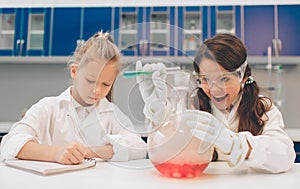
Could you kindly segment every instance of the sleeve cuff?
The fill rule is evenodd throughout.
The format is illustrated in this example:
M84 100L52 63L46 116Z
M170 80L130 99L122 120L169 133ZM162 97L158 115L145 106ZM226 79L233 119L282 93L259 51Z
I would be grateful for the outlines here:
M12 159L16 158L17 155L21 149L27 142L32 140L35 141L39 142L35 137L26 135L15 135L17 136L13 136L13 138L10 138L9 141L5 141L5 139L2 141L3 143L1 150L1 161L3 161L6 159Z
M245 159L244 163L243 161L244 166L251 167L256 167L263 164L266 160L266 153L264 149L266 148L259 146L258 147L257 141L254 137L250 132L241 132L238 134L245 136L252 149L248 158L249 159ZM264 144L259 144L262 145Z
M121 135L106 135L104 138L104 139L106 142L106 144L110 143L113 147L114 155L110 161L127 161L129 160L129 156L128 149L126 146L127 145L123 145L121 139Z

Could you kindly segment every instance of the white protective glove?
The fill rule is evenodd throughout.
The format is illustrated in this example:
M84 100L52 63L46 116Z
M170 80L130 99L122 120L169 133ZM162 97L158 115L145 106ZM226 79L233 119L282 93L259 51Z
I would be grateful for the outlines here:
M136 65L136 71L153 72L153 75L138 75L137 80L142 97L145 103L144 107L143 112L147 119L149 119L155 125L160 125L165 120L166 116L167 93L166 74L165 65L162 63L157 63L147 64L143 66L141 62L137 60Z
M196 137L203 141L213 144L216 148L226 154L228 165L231 167L235 167L241 164L245 159L248 152L249 148L246 136L241 134L235 133L229 129L221 122L211 114L207 112L196 110L186 110L183 114L183 119L185 119L186 123L191 129L192 134Z

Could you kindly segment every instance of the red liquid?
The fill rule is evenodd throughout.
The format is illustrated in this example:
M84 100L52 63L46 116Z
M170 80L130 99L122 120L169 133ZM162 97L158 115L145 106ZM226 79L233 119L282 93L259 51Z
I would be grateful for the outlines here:
M204 164L181 164L183 165L168 163L163 163L161 164L153 162L156 168L163 176L177 178L191 178L200 176L204 170L205 170L208 165L208 163Z

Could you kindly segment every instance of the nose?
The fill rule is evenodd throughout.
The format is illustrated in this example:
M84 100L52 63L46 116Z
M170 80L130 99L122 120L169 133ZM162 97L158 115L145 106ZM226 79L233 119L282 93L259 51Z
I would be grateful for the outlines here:
M223 85L214 81L213 80L210 84L209 82L209 87L210 91L215 91L213 92L219 91L223 91L224 88L225 90L225 86L223 86L224 84Z
M97 83L94 87L93 92L95 95L99 95L101 92L101 86L98 84Z
M217 88L220 86L215 82L217 81L210 81L208 84L210 89Z

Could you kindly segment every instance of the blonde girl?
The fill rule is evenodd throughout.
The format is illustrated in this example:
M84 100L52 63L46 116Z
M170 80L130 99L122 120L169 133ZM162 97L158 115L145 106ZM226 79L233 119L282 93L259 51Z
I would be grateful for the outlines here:
M63 164L78 164L85 158L100 158L112 161L125 161L133 159L146 158L146 145L139 135L134 132L134 128L132 123L126 115L122 113L118 107L112 103L112 90L114 82L120 68L120 54L118 49L111 38L108 33L98 32L87 40L85 43L77 47L69 67L73 85L67 89L58 96L43 98L29 109L21 120L15 123L8 134L4 136L1 145L1 159L15 158L56 162Z

